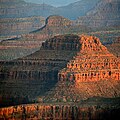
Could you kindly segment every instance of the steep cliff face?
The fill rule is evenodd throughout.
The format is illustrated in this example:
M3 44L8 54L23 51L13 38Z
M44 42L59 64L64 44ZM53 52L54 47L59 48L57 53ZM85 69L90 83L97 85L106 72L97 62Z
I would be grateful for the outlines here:
M120 21L120 1L118 0L101 0L96 6L94 9L87 13L88 14L84 17L80 17L77 21L78 24L81 24L93 27L100 27L100 28L104 27L108 27L112 26L117 27L120 25L119 19Z
M45 26L44 27L34 31L29 34L28 34L23 37L28 38L30 38L39 40L43 40L54 36L58 34L63 34L68 33L70 28L72 24L72 20L71 22L70 20L65 18L61 16L51 16L47 18L45 24Z
M66 120L64 119L71 120L79 120L83 119L87 120L92 119L116 119L120 117L119 112L120 108L119 107L116 103L119 99L117 100L112 100L110 101L115 102L114 104L112 103L108 106L91 105L87 106L86 104L82 104L84 105L82 106L78 104L44 104L45 103L39 104L35 104L14 106L5 108L0 108L0 118L3 119L49 119ZM115 105L117 105L117 107L112 107ZM108 100L110 100L109 98Z
M41 31L38 30L34 32L35 34L35 32L38 33L43 33L47 35L52 35L50 36L57 34L61 34L65 32L63 31L70 32L68 31L69 29L72 25L73 24L72 21L71 21L68 19L61 16L51 16L47 18L46 21L46 25L41 29L39 30Z
M78 26L73 23L74 22L70 20L61 16L57 16L53 15L54 16L51 16L46 19L46 23L44 27L34 31L29 34L25 35L25 37L30 38L34 38L39 40L42 39L46 39L52 37L56 35L68 34L76 32L77 34L77 32L81 33L82 32L86 32L90 31L90 28L85 26L80 25L80 27L78 24Z
M81 39L80 44L81 42L81 49L79 53L77 53L77 57L76 55L73 60L72 60L67 64L67 68L63 70L59 73L60 77L59 79L61 80L62 79L63 81L69 79L67 80L71 79L71 81L73 81L77 84L80 82L94 81L103 80L107 79L120 80L120 66L119 59L109 52L106 47L105 47L101 44L99 39L95 37L82 36Z
M45 41L42 45L41 49L33 54L16 60L5 62L1 62L2 66L1 67L1 88L2 88L1 92L2 100L6 100L8 98L13 98L13 101L8 101L9 105L14 104L15 98L21 103L24 101L20 99L25 97L25 98L30 100L37 99L38 95L40 100L46 102L72 102L77 101L79 102L84 99L95 96L106 97L119 97L120 95L120 66L119 59L109 52L105 46L103 46L98 38L92 36L64 35L59 35ZM52 25L51 21L48 21L49 25ZM45 96L45 92L49 93Z
M79 52L78 51L76 56L74 56L72 60L71 60L67 63L67 67L59 71L58 76L59 83L48 93L47 97L43 98L44 100L48 102L53 101L51 102L60 101L65 101L69 102L74 101L78 102L84 99L86 99L94 96L107 97L119 97L120 95L120 88L119 90L120 82L120 64L119 59L109 52L105 46L103 46L98 38L91 36L82 36L78 39L80 44L78 47L80 51Z
M67 35L65 36L57 36L53 38L49 39L44 43L42 45L41 49L33 54L23 58L12 61L4 62L2 62L0 63L6 65L2 68L1 69L1 76L2 80L1 87L3 88L1 92L2 97L3 101L2 101L4 104L4 100L11 97L15 100L18 99L19 102L22 102L21 98L24 96L28 97L31 99L35 98L35 96L41 95L48 91L55 85L57 81L57 77L58 71L65 67L67 63L76 53L78 49L76 49L75 45L80 43L77 41L80 38L76 35L70 36L71 35ZM72 44L73 38L74 40L75 38L77 43ZM8 101L9 104L13 104L13 102L12 101ZM10 90L9 87L9 86L11 86ZM26 92L23 91L28 91ZM16 93L17 91L17 95ZM4 96L3 94L4 92Z

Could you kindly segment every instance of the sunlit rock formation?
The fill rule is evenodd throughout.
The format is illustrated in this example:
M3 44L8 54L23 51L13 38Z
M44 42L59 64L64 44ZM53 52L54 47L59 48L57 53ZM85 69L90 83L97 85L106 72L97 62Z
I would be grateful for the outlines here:
M59 80L68 80L76 82L74 83L85 82L91 81L106 80L112 80L110 79L116 80L120 80L120 64L119 59L109 52L106 47L103 46L98 38L91 36L81 36L80 41L81 47L80 52L78 52L76 56L75 56L73 60L69 61L67 64L67 68L65 68L59 72Z
M79 37L76 42L75 38L74 41L76 43L80 43L74 45L75 49L77 48L78 50L77 54L73 57L73 59L68 62L66 67L59 71L58 76L58 82L55 87L48 92L47 96L43 97L42 99L47 102L79 102L88 98L95 96L112 98L113 97L119 97L120 95L120 87L119 89L120 83L120 65L119 58L110 53L105 46L103 46L98 38L94 36L90 36L82 35L77 37Z
M8 105L15 105L17 99L17 104L24 103L30 100L30 102L34 100L36 101L43 102L80 102L80 101L94 96L105 97L120 97L120 89L119 85L120 79L120 64L119 59L108 51L106 47L102 45L99 39L93 36L80 35L82 36L69 34L67 35L59 35L52 38L47 39L46 41L42 43L42 47L36 52L28 56L11 61L1 61L0 74L1 79L2 77L1 84L1 103L4 102L3 106Z
M39 120L45 119L50 120L48 119L67 120L79 120L86 119L84 120L95 119L113 119L118 118L120 117L119 112L120 108L118 107L114 108L112 105L114 104L112 104L108 106L90 105L84 104L83 102L83 105L77 104L56 104L58 105L50 104L46 104L42 103L44 104L37 104L23 105L15 106L4 108L0 108L0 119L36 119L34 120L41 119ZM112 100L112 101L117 102L117 101Z

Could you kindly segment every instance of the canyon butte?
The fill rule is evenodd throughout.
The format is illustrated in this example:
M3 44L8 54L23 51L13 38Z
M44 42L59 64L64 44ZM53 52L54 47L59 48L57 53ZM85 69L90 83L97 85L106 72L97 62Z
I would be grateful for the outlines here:
M120 103L120 65L119 58L110 53L105 46L103 46L98 38L94 36L66 34L67 35L60 35L50 38L43 42L41 48L36 52L32 54L25 57L10 61L1 61L0 75L2 79L0 92L1 96L0 100L1 106L5 107L0 109L0 118L13 119L28 119L26 118L35 119L68 119L72 120L87 119L106 119L115 118L115 115L119 117ZM27 103L35 103L31 104L27 105ZM13 107L6 107L11 106Z

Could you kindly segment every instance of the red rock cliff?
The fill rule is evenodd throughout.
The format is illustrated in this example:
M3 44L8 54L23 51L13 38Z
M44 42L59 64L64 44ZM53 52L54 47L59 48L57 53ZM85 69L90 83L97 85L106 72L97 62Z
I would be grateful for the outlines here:
M116 80L120 80L120 64L119 59L109 52L106 47L102 45L99 39L93 36L81 36L79 41L81 45L80 52L78 52L76 56L75 56L73 60L69 61L68 65L67 63L67 68L65 68L59 72L59 80L65 80L67 79L73 81L77 83L82 82L94 81L103 80L112 80L110 79Z

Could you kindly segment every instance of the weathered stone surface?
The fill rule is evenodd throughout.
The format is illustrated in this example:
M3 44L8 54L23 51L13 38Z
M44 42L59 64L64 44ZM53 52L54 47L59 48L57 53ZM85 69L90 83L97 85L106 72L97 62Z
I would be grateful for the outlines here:
M73 22L70 20L61 16L51 16L47 18L45 24L46 25L42 28L30 33L30 34L25 35L25 37L29 38L42 39L40 38L45 39L46 39L54 36L58 34L64 34L70 32L70 27L71 27Z
M101 44L99 39L95 37L91 36L81 36L80 40L81 46L80 52L75 56L73 60L72 60L67 64L67 68L64 69L59 72L59 80L67 80L75 81L75 83L84 82L92 81L105 80L112 80L110 79L116 80L120 80L120 64L119 59L112 54L108 52L107 48L105 47Z
M61 35L68 34L75 32L79 33L82 32L87 32L91 30L91 29L85 26L79 25L75 25L73 21L68 19L61 16L56 15L52 15L50 16L46 19L46 23L45 26L35 31L31 32L31 33L24 36L24 37L31 38L39 40L41 39L45 39L53 37L57 35Z
M1 72L2 82L1 87L2 85L1 95L5 100L8 94L16 99L18 94L21 99L22 94L28 99L37 99L37 97L43 95L42 97L43 101L71 101L73 102L95 96L114 97L120 97L120 89L119 85L120 75L120 64L119 59L109 52L106 47L102 45L99 39L93 36L89 36L83 35L80 36L76 35L59 35L45 41L39 51L35 52L35 53L25 57L16 60L10 61L1 62L2 66L1 67ZM45 98L44 93L48 91L48 95Z
M50 120L48 119L67 120L79 120L83 119L87 120L92 119L115 119L119 117L119 112L120 108L118 107L114 108L112 105L106 106L92 105L86 106L86 104L82 106L78 104L44 104L32 104L30 105L12 106L13 107L4 108L0 108L0 119L34 119L34 120L41 119L45 119Z
M76 50L74 46L72 46L74 40L72 39L76 38L76 43L79 43L79 37L76 35L70 36L72 35L67 35L63 36L57 36L49 40L49 39L45 41L42 45L41 49L33 54L30 55L16 60L10 61L1 61L1 72L0 74L2 79L1 81L1 85L2 89L0 92L1 96L3 96L3 102L9 95L13 97L15 99L12 101L16 101L16 99L18 96L20 100L17 100L22 102L23 101L22 99L21 101L22 96L26 96L28 98L34 98L44 93L49 90L55 85L58 80L57 78L58 76L58 71L65 67L68 61L73 58L73 57L77 52L77 48ZM7 102L12 104L14 103L10 101ZM69 47L66 47L68 43ZM52 44L52 49L51 47ZM26 91L28 92L23 92Z

